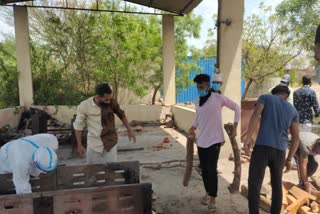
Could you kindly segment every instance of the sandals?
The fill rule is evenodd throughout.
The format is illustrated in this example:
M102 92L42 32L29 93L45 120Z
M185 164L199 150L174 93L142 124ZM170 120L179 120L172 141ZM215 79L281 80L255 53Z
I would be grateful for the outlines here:
M204 205L208 205L208 196L206 195L202 197L201 196L200 203L200 204Z
M202 197L201 196L200 203L200 204L205 205L208 207L208 212L211 213L215 213L217 211L216 204L217 203L209 203L209 199L207 195L206 195Z
M208 204L208 209L209 213L215 213L217 210L215 202L214 204Z

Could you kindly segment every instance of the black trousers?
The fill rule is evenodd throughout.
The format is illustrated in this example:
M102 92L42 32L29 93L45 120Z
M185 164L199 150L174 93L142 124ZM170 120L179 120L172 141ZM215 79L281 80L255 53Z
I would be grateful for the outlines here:
M283 171L285 163L285 152L271 147L265 146L260 146L256 145L254 149L251 158L250 163L248 183L248 190L249 212L251 214L259 214L260 192L263 181L265 174L266 167L268 166L270 170L271 177L272 197L272 201L270 213L273 214L280 214L282 205L282 179Z
M198 147L198 154L202 173L202 177L205 189L209 196L213 197L217 197L218 183L217 165L219 157L221 144L219 143L220 144L215 144L207 148L204 148Z

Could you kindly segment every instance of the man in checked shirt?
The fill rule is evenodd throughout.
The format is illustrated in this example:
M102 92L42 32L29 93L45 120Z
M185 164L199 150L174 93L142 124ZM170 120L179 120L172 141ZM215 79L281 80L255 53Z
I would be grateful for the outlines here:
M111 162L115 162L117 159L117 142L118 138L115 127L115 119L114 114L116 114L127 129L129 140L133 140L135 143L135 136L133 131L128 122L124 112L113 97L111 88L107 83L103 83L96 86L96 95L85 100L78 106L76 119L74 123L74 128L76 133L77 145L77 150L81 157L84 157L85 151L81 141L81 133L85 126L88 128L86 159L88 164L95 164Z

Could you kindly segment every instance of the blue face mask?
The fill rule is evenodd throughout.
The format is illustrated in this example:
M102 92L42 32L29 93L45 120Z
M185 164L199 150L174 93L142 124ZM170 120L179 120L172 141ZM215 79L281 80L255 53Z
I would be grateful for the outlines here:
M219 91L221 88L221 84L217 83L212 83L212 89L216 91Z
M206 90L198 90L198 95L201 97L203 97L207 95L208 93L208 91Z

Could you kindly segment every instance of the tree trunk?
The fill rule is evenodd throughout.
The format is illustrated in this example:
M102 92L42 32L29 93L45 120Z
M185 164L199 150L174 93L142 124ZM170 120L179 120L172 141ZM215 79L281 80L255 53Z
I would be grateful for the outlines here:
M242 101L243 100L246 98L249 88L251 85L253 81L253 79L249 79L248 84L247 82L246 87L244 93L242 97Z
M241 179L241 153L235 137L230 137L233 131L233 127L234 127L232 123L229 123L224 125L224 129L225 129L228 135L231 142L234 158L234 176L232 184L228 187L228 189L230 193L234 193L239 192L240 185Z
M152 98L152 105L156 105L155 104L156 95L159 90L161 86L159 85L155 87L154 90Z

